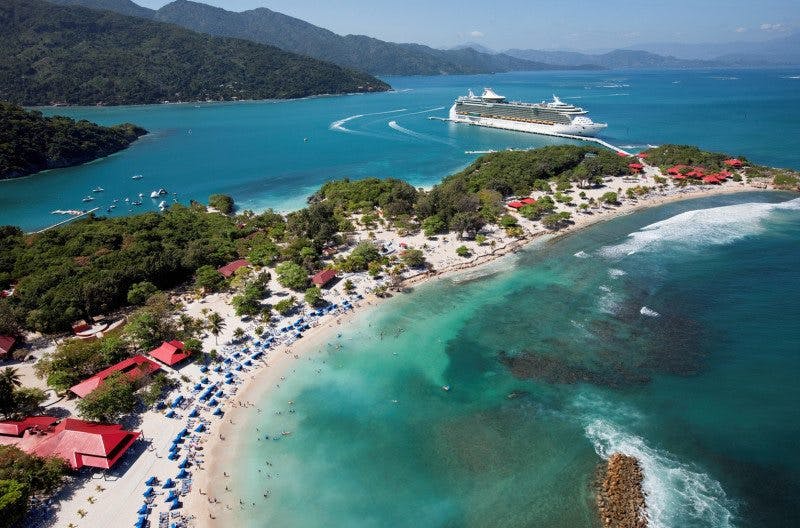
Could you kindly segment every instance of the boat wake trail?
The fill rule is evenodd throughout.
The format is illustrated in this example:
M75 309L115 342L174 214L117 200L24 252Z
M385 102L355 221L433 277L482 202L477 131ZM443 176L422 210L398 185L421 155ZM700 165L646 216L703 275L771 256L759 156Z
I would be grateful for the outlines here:
M424 141L430 141L452 146L454 144L449 141L443 140L439 138L416 132L408 129L401 126L394 120L388 122L388 126L393 129L397 131L417 139Z
M356 119L376 115L380 115L403 112L407 110L404 108L402 109L370 113L353 115L333 122L329 125L329 129L331 130L348 133L360 133L358 132L344 127L344 124Z
M620 453L636 458L639 462L643 471L643 489L646 499L646 514L649 528L672 528L682 526L699 526L711 528L732 528L734 524L735 504L727 495L719 482L699 468L681 461L665 450L652 447L642 438L630 432L617 422L633 424L640 422L642 417L637 411L614 404L596 396L582 395L573 403L586 437L592 444L595 451L601 458L607 459L614 453Z
M773 212L783 210L800 210L800 197L789 201L778 203L750 203L704 209L685 212L659 222L644 227L636 232L629 234L626 241L616 245L603 247L598 252L603 256L609 258L620 258L642 252L659 251L666 246L692 250L712 245L725 245L746 237L760 233L764 228L763 223Z
M432 108L424 110L412 112L400 115L399 117L422 114L438 111L443 110L447 107L443 106L439 106L441 107Z

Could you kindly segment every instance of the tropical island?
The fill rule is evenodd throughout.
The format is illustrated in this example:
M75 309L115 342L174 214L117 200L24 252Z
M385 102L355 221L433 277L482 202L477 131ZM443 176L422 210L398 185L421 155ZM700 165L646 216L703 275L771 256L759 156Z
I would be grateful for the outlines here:
M4 391L0 437L6 457L21 461L11 469L0 465L0 511L8 518L20 518L30 503L36 515L56 515L60 526L86 519L97 525L136 519L137 510L126 495L133 480L145 497L141 515L163 516L168 508L185 501L200 525L228 515L225 504L236 499L220 492L218 474L233 455L223 442L248 415L248 390L278 381L314 342L329 339L338 325L358 309L430 278L484 264L543 236L565 233L642 207L708 194L770 188L798 189L798 173L752 165L745 158L706 152L691 146L666 145L639 153L635 159L593 147L567 145L489 154L427 191L393 178L330 181L309 199L309 207L290 213L236 211L230 197L215 195L210 204L172 205L166 211L113 219L93 216L31 236L11 226L0 228L0 343L15 365L0 372L0 391ZM149 433L148 446L172 446L168 456L141 449L125 454L133 442L99 458L109 468L120 461L127 466L122 479L103 482L103 506L94 506L98 489L80 466L49 446L47 439L98 429L97 422L133 423ZM614 483L604 482L597 498L602 511L637 517L647 503L632 512L613 503ZM171 502L149 500L156 484L169 488L177 471L176 481L194 473L194 484L174 492ZM550 374L531 362L507 365L517 377L537 378ZM49 496L64 484L68 491L56 512L53 504L29 499ZM623 495L642 499L635 474ZM41 417L44 423L24 421L43 412L81 418ZM631 460L612 471L640 471ZM225 499L211 503L209 493Z
M239 39L207 36L169 24L80 7L60 6L39 0L10 0L0 5L0 46L5 51L0 66L0 99L28 106L58 104L83 105L147 104L184 101L219 101L298 98L316 95L384 91L390 88L387 84L369 75L273 47Z
M64 116L44 117L39 111L29 111L13 104L0 102L0 179L15 178L50 169L67 167L82 164L114 153L126 148L137 139L147 133L145 129L129 123L108 127L101 126L85 120L76 121Z

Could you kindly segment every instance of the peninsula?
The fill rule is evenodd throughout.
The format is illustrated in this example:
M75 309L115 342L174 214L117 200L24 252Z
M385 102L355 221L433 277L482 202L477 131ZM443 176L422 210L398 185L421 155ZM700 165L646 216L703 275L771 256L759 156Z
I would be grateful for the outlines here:
M354 313L419 282L489 262L543 236L566 233L636 209L682 199L720 193L798 187L797 172L753 166L745 159L669 144L629 157L592 147L556 146L533 150L500 152L484 156L429 190L419 190L399 180L378 179L330 181L311 197L309 207L283 216L272 211L223 214L200 205L170 207L164 212L112 219L90 217L39 235L25 236L17 228L0 229L0 244L7 249L0 263L0 332L17 340L34 338L32 331L61 334L62 340L30 346L23 354L36 360L19 363L17 378L25 387L83 394L88 381L103 382L95 395L57 401L65 414L113 421L135 413L147 435L147 446L122 459L126 469L120 479L104 480L100 499L93 480L72 479L65 492L37 509L35 515L54 515L56 525L134 523L143 493L146 501L138 511L154 523L184 505L197 526L213 526L230 519L242 484L219 476L235 467L229 441L244 433L255 412L250 402L292 373L293 364L334 338L338 326ZM133 361L144 364L146 353L167 367L162 375L114 376ZM168 502L153 499L153 482L170 489L175 478L181 482ZM523 378L549 376L533 363L512 373ZM97 340L66 338L64 331ZM646 507L646 496L636 511L637 518Z
M144 129L129 123L122 124L111 127L104 127L84 120L78 121L62 116L44 117L39 111L28 111L16 105L0 102L0 180L24 176L48 169L61 168L77 165L107 156L126 148L137 139L148 132Z

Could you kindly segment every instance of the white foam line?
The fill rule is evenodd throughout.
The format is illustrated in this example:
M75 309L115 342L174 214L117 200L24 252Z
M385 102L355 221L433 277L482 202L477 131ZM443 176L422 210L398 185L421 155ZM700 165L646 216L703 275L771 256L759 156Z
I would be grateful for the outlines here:
M381 115L402 112L407 111L404 107L403 109L370 113L353 115L333 122L329 125L329 129L347 133L352 133L355 132L343 126L343 125L348 122L359 118L376 115Z
M414 112L403 114L397 117L402 117L406 116L415 115L433 112L436 111L443 110L447 107L443 106L438 107Z
M452 144L448 142L435 137L413 131L403 127L399 125L396 121L393 120L388 122L388 126L393 129L397 131L415 138L421 140L437 142L443 144L450 145Z

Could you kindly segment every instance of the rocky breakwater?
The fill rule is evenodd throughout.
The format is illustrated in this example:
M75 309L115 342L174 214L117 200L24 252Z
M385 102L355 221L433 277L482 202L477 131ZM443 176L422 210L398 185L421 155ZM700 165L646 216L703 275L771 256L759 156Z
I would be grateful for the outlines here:
M601 523L604 528L646 528L648 524L645 515L645 498L642 486L643 480L643 473L638 459L619 453L614 453L600 469L598 479L597 505Z

